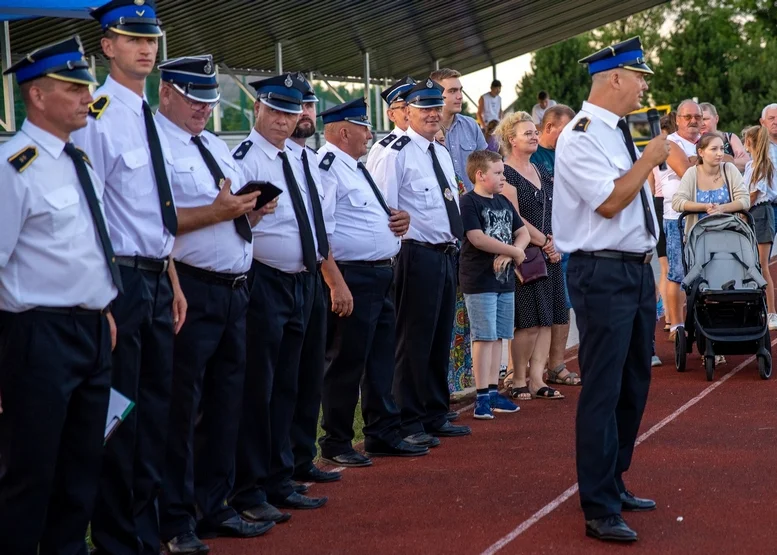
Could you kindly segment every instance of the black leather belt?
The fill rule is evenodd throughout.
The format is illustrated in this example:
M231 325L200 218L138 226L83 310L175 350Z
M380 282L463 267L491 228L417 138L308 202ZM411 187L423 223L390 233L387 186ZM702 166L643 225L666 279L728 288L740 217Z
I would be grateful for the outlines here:
M137 256L116 256L116 264L123 266L161 274L167 271L169 263L169 259L158 259L140 256L136 255Z
M397 257L393 257L389 259L378 260L374 261L336 261L340 265L352 266L369 267L379 268L386 267L393 267Z
M575 251L572 255L586 256L589 257L610 259L621 260L627 262L632 262L646 264L650 263L653 257L653 252L643 253L635 253L612 250L599 250L597 251Z
M177 271L204 282L229 287L234 290L240 288L247 280L247 274L236 274L216 272L202 269L186 264L176 260L175 265Z
M39 306L31 310L40 312L64 315L102 315L108 313L110 310L109 306L102 309L88 309L80 307L45 307Z
M459 249L457 245L450 243L435 244L413 240L414 239L405 239L402 243L410 244L433 250L440 252L447 255L453 254L457 254Z

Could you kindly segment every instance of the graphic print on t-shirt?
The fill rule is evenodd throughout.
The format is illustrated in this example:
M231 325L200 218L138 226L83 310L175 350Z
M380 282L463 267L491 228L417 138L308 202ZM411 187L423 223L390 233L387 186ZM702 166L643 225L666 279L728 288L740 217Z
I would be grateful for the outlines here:
M484 234L507 244L512 244L512 214L508 209L492 210L491 208L485 207L482 212L483 219L486 223ZM507 265L505 269L501 271L495 271L495 277L501 284L507 281L509 274L512 270L512 263Z

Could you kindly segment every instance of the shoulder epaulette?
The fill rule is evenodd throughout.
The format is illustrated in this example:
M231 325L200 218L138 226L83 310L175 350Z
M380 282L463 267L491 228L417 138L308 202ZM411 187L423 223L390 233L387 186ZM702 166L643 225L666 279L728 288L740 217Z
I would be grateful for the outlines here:
M383 138L379 143L381 146L386 147L395 139L396 139L396 135L392 133Z
M327 172L331 167L331 165L335 158L335 154L332 152L328 152L322 159L319 164L319 168Z
M588 127L591 121L588 117L581 117L576 123L573 128L573 131L586 132Z
M36 146L28 146L8 158L8 162L15 168L18 173L22 172L38 157L38 151Z
M95 119L99 119L102 115L108 106L110 102L110 97L106 95L102 95L92 102L89 106L89 115Z
M232 155L234 159L238 160L242 160L250 149L254 143L250 140L246 140L240 144L237 150Z
M90 160L85 152L81 149L77 147L76 146L76 150L81 154L83 161L91 167L93 167Z
M412 140L408 135L404 135L395 141L390 147L395 150L400 151Z

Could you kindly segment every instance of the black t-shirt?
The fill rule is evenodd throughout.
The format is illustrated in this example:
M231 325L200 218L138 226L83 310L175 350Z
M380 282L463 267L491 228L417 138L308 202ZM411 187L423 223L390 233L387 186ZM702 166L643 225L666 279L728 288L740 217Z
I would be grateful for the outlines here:
M493 262L498 255L480 250L471 244L466 236L468 230L480 230L486 235L507 244L513 244L514 232L525 225L508 199L498 193L492 198L480 196L473 190L460 197L460 208L465 235L460 253L459 266L459 280L462 293L470 294L497 292L509 292L514 290L514 264L509 264L506 270L498 274L494 271Z

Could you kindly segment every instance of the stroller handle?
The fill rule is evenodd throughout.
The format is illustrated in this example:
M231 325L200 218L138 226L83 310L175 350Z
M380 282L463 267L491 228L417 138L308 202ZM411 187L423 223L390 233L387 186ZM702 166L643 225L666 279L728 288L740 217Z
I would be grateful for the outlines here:
M696 214L706 214L706 211L683 211L678 219L678 226L680 233L681 242L683 249L685 246L685 230L684 221L686 216ZM729 215L740 214L745 216L750 227L754 229L754 219L751 213L746 210L737 210L739 211L724 213Z

